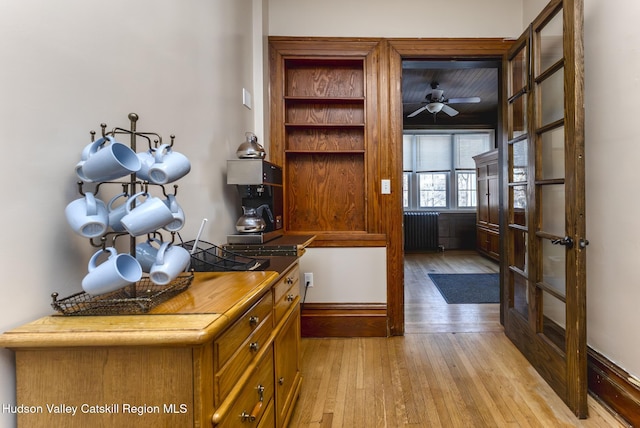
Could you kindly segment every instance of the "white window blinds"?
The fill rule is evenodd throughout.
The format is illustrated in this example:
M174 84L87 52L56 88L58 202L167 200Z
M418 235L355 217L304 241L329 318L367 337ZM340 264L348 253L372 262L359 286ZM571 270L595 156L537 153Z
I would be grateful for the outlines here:
M490 150L490 139L488 134L456 134L454 137L454 158L455 160L454 169L475 169L475 164L472 157Z
M416 149L416 172L427 171L442 171L451 169L451 134L445 135L421 135L417 136Z
M413 135L408 135L404 134L403 137L403 171L413 171L413 144L412 144L414 137Z

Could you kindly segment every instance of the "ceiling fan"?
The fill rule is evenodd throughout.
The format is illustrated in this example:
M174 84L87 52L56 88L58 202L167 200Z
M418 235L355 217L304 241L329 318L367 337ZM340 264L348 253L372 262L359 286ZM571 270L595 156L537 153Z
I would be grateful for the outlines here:
M456 116L459 112L448 105L450 104L465 103L478 103L482 100L478 97L471 97L446 99L444 96L444 90L438 89L439 85L438 82L432 82L431 85L432 92L426 96L426 104L408 115L406 116L409 118L416 116L425 110L434 115L434 121L435 119L435 115L441 111L450 116Z

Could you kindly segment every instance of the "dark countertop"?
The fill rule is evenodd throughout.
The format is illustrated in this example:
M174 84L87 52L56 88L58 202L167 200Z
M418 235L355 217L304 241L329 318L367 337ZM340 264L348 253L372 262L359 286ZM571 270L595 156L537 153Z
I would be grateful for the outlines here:
M286 271L299 257L293 256L269 256L264 258L269 260L269 266L264 269L266 271L275 271L280 275Z
M251 257L280 256L295 256L300 257L315 238L315 235L284 235L267 242L259 244L227 244L222 247L226 250Z

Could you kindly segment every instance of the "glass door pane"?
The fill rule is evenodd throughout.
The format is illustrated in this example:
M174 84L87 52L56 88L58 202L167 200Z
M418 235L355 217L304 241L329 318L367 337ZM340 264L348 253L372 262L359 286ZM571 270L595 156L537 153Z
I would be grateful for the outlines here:
M564 83L564 76L563 69L560 69L541 82L539 87L540 101L541 120L540 124L543 126L563 119L564 115L564 95L563 91Z
M540 186L541 200L541 208L540 212L542 217L541 221L542 227L542 232L561 237L566 236L565 225L565 191L563 183L558 185L550 185Z
M528 148L529 150L528 140L515 141L511 146L512 147L511 154L511 165L512 165L510 177L511 182L528 182Z
M564 177L565 173L564 142L564 125L546 132L541 135L541 155L542 159L541 178L545 180Z
M554 245L548 240L542 240L542 253L543 257L542 266L542 280L546 286L550 287L555 292L562 297L566 296L566 250L564 246L558 245Z
M545 337L561 351L564 352L566 348L566 314L565 303L554 296L550 293L544 291L542 294L543 310L542 331Z
M527 98L526 94L522 94L512 101L509 106L510 126L509 138L513 139L526 134L527 121L526 118L526 104Z
M529 302L527 281L526 278L515 272L510 272L510 276L512 284L513 290L512 294L513 298L513 308L519 316L520 315L525 320L529 320Z
M514 56L510 61L510 70L511 84L509 87L509 91L508 96L511 97L525 89L527 85L529 72L528 68L527 47L525 44Z
M527 201L526 186L514 186L510 188L510 201L511 201L510 223L526 227L527 225Z
M540 63L539 69L541 73L546 70L554 64L563 58L563 41L562 36L563 14L561 10L539 31Z
M508 108L507 111L509 116L508 131L508 138L513 139L526 134L527 130L526 111L527 113L527 97L526 95L529 84L529 76L528 45L525 43L514 55L509 62Z
M526 274L528 271L528 262L527 245L528 233L522 230L513 228L509 231L511 235L509 253L509 262L511 266Z

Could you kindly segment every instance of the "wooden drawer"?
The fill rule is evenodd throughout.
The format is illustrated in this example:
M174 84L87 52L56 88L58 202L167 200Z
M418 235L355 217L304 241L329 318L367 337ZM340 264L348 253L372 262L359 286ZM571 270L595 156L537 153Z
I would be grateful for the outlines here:
M477 228L477 249L482 252L486 255L491 257L499 261L500 236L498 232L490 229L481 228Z
M499 259L500 251L500 236L498 232L490 231L488 233L488 251L491 256L496 259Z
M297 265L287 273L273 288L274 300L274 325L277 326L286 312L294 305L300 295L299 269Z
M299 283L299 267L297 263L296 265L289 270L278 282L273 288L274 298L274 302L278 302L287 292L294 284Z
M271 316L267 315L254 332L240 345L235 353L228 359L227 363L217 370L214 378L215 382L215 403L218 404L224 400L233 387L237 384L238 380L246 371L251 362L260 352L264 347L270 345L269 339L272 333L272 327Z
M258 428L271 428L275 426L275 420L274 407L273 399L267 407L258 425Z
M477 248L482 251L484 252L488 252L488 235L487 230L479 228L478 228L476 232L477 232Z
M272 301L270 293L264 293L266 294L215 341L215 369L218 369L224 365L230 357L234 354L241 344L269 318L272 308Z
M266 352L258 364L242 391L234 401L223 419L218 426L223 427L273 427L275 423L273 412L274 388L273 352ZM249 415L256 416L253 421Z

